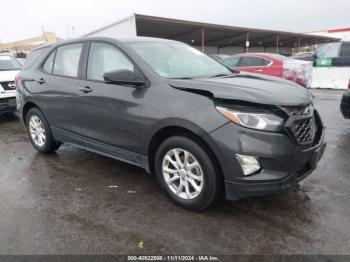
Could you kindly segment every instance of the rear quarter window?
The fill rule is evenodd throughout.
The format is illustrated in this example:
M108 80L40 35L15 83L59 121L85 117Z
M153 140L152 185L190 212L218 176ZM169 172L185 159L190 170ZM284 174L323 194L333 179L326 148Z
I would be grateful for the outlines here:
M35 50L31 51L28 55L25 61L23 67L22 65L22 69L27 69L31 67L37 60L43 54L47 51L49 47L44 47L46 48L42 48Z

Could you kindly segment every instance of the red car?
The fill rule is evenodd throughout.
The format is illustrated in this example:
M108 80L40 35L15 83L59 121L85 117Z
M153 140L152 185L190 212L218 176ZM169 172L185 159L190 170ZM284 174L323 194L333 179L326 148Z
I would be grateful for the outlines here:
M290 80L299 84L305 87L309 87L311 83L312 67L312 62L298 60L289 58L278 54L264 53L245 53L243 54L237 54L223 60L222 63L228 67L235 70L269 75L284 78Z

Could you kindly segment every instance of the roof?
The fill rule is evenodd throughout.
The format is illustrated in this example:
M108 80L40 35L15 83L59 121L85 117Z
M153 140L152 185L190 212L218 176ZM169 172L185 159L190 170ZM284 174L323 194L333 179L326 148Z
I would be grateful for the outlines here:
M212 45L221 47L230 46L244 46L247 38L247 34L249 34L250 47L275 47L277 38L279 38L280 46L294 47L299 45L304 46L317 43L324 43L338 41L340 39L329 37L280 31L248 28L198 22L151 16L135 14L137 33L140 36L148 36L179 40L193 45L201 43L201 32L204 27L205 46Z
M85 37L100 33L124 23L124 22L134 20L136 29L137 36L153 37L160 38L170 39L184 42L194 46L198 46L202 44L202 33L204 30L204 38L205 46L216 46L220 47L235 46L245 47L248 34L250 47L276 47L278 38L280 47L294 47L339 41L341 39L332 37L280 31L273 30L257 29L216 24L198 22L138 14L133 15L105 26L82 36ZM135 28L131 28L126 32L131 32Z

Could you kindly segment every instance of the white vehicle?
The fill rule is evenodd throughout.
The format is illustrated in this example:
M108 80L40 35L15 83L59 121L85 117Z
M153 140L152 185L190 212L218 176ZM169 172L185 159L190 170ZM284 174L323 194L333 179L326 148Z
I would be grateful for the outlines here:
M0 54L0 114L12 112L16 111L16 92L15 77L19 72L21 68L21 64L13 55L9 54Z

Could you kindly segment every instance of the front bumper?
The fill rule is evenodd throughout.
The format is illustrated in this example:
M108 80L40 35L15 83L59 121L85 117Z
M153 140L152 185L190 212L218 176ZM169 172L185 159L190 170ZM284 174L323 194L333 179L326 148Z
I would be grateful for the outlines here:
M349 119L350 117L350 90L347 90L344 94L342 98L340 108L342 113L344 117L344 118Z
M304 149L294 143L286 134L278 133L263 132L240 127L233 123L229 123L209 134L217 146L214 150L220 164L224 177L226 198L230 200L237 200L243 198L280 192L297 185L299 181L305 178L315 169L317 164L322 157L326 146L324 139L324 129L322 125L319 131L319 135L314 145L308 148ZM254 156L258 158L262 169L254 175L248 176L244 176L239 163L235 158L235 154L240 154Z
M0 95L0 113L16 112L16 97L11 96L5 97L1 97Z

